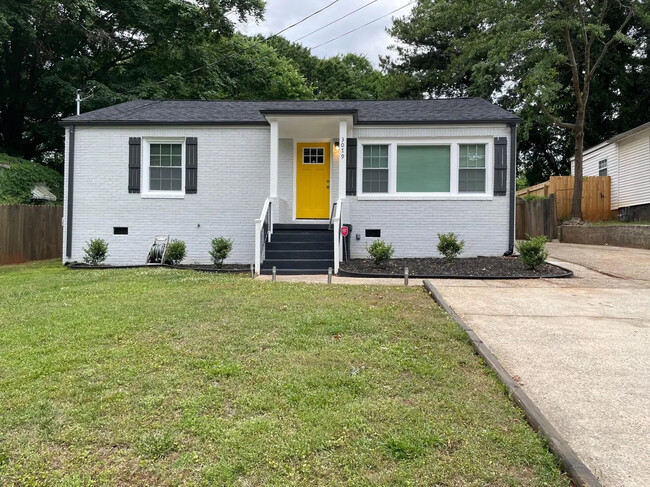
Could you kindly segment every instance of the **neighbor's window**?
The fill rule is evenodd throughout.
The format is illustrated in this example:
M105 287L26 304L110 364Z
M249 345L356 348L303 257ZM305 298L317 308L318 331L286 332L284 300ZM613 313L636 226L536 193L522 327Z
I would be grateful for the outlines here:
M149 173L149 191L182 191L182 176L183 172L182 163L182 143L150 143L150 150Z
M599 176L607 176L607 159L599 161L598 165L599 167Z
M388 145L363 145L363 193L388 193Z
M397 151L396 188L397 192L450 192L450 146L409 146L398 146Z
M486 146L481 144L459 144L459 171L458 192L467 192L484 193L486 189Z

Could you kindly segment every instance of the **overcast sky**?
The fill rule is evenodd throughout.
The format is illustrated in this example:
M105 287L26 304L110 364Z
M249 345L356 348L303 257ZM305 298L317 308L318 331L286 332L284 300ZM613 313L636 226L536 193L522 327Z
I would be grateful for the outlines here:
M373 0L340 0L329 8L282 34L290 41L294 41L316 29L323 28L299 41L304 46L310 48L318 45L346 32L389 13L398 8L408 4L412 0L377 0L355 13L347 14L371 2ZM401 17L406 15L414 5L412 4L396 12L337 40L312 50L313 54L320 57L330 57L338 54L353 53L366 55L374 65L378 65L378 56L388 54L388 46L392 43L391 38L386 32L386 27L391 25L393 17ZM238 26L243 33L251 35L257 34L270 35L298 21L332 2L334 0L268 0L264 20L257 24L252 22ZM341 16L346 16L342 20L332 23Z

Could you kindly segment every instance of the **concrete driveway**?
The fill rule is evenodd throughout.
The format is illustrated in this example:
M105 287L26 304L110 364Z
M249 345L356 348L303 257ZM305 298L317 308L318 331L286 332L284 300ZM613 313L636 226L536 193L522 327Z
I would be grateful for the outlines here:
M576 277L569 279L490 281L431 280L452 307L475 331L565 439L580 458L606 486L650 486L650 250L552 243L548 245L551 261L573 270Z

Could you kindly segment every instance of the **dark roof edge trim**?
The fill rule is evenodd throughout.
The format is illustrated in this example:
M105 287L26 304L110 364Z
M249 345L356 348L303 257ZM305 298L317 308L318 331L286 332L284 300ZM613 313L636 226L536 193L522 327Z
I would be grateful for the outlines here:
M505 124L509 125L513 124L517 125L521 123L522 119L518 118L488 119L464 120L437 120L433 121L429 120L407 121L359 121L356 125L438 125L455 124L460 125L493 123L494 124Z
M175 125L188 126L269 126L268 121L159 121L133 120L64 120L57 122L62 126L143 126L158 125L171 126ZM489 123L496 124L519 125L522 120L518 118L512 118L510 119L485 119L469 120L403 121L361 121L355 120L354 125L363 125L370 126L377 125L381 126L396 125L460 125L483 124Z
M160 121L134 120L64 120L57 122L62 126L70 126L74 125L79 126L142 126L159 125L174 126L172 125L195 126L269 126L268 121L241 121L237 122L233 121Z

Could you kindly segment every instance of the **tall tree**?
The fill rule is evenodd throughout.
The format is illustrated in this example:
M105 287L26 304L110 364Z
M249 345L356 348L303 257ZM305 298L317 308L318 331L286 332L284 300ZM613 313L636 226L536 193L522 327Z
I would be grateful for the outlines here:
M469 94L489 97L510 108L531 110L529 115L540 112L557 126L569 131L574 141L576 176L572 216L581 218L582 158L585 135L605 113L612 119L620 114L620 105L615 102L616 93L608 96L604 89L599 92L604 98L596 102L604 107L599 116L589 119L592 89L607 84L600 75L616 64L608 62L616 57L616 49L630 60L636 48L647 51L647 35L644 46L634 45L634 39L639 37L638 25L648 26L648 6L637 0L602 1L566 0L559 2L544 0L528 0L513 2L505 0L451 1L420 0L408 18L396 20L390 32L399 40L396 60L384 59L384 66L393 71L413 73L418 81L432 80L436 91L426 92L433 94ZM439 61L433 76L426 67L427 58ZM558 139L554 129L544 134L548 141ZM625 72L630 66L618 64L618 71ZM411 89L419 89L417 83Z
M243 19L261 17L264 5L264 0L3 0L0 5L0 145L9 151L30 158L42 151L52 149L57 118L73 110L75 89L92 80L97 84L99 93L105 97L122 98L118 84L123 81L119 75L154 52L183 50L184 46L204 45L232 35L234 31L233 16ZM177 72L186 66L168 65L167 70Z

